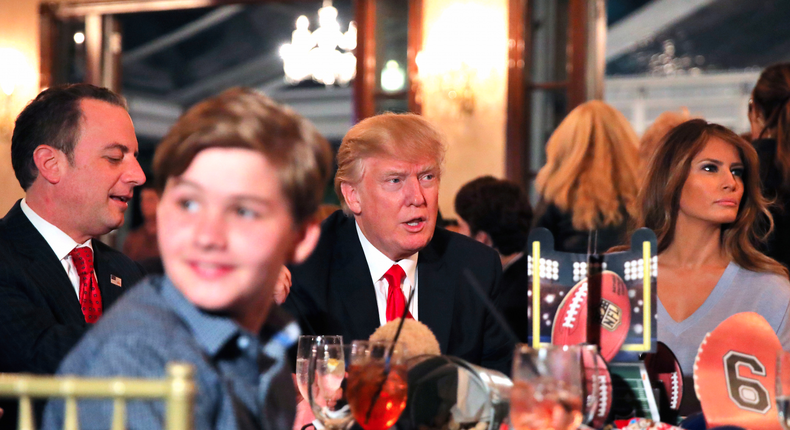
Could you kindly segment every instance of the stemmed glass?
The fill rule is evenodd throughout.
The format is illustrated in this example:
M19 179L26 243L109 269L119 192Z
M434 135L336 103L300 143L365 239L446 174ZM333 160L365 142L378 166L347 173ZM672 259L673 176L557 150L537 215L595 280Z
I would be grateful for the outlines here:
M784 351L780 351L777 355L776 380L776 391L775 395L780 423L785 430L790 430L790 352Z
M308 384L308 368L311 355L312 349L315 344L335 344L342 345L342 336L327 335L323 336L303 335L298 339L296 366L296 378L299 391L303 399L308 400L307 388Z
M510 416L511 426L518 430L540 430L550 428L556 430L570 430L578 428L584 418L593 408L583 406L582 349L577 346L549 346L538 349L534 349L525 344L519 344L516 348L514 358ZM592 388L591 395L596 391Z
M365 430L385 430L393 426L406 406L408 390L407 379L407 369L405 355L405 346L399 344L394 347L392 341L353 341L351 350L351 364L349 368L348 385L348 398L355 421Z
M323 426L330 430L346 430L353 421L350 407L345 396L348 366L349 361L346 359L349 349L341 344L334 344L316 341L312 347L312 351L308 366L307 375L308 384L307 397L314 415Z

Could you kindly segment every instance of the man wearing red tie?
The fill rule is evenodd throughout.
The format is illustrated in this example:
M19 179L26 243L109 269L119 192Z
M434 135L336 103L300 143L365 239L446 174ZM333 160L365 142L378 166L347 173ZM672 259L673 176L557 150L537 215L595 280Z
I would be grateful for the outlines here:
M311 257L302 264L291 267L293 285L283 306L299 319L305 334L342 334L344 342L368 338L376 328L404 314L427 325L436 336L443 353L458 356L476 364L510 373L509 365L514 346L489 312L463 272L469 269L491 301L497 302L501 267L496 252L474 240L436 227L438 212L438 191L445 150L444 137L421 116L410 114L384 114L361 121L345 135L337 155L338 167L334 186L344 208L323 221L320 241ZM407 310L408 298L413 292L413 298Z
M135 284L143 275L142 269L127 257L95 239L121 226L134 187L146 181L137 159L138 144L124 99L108 90L84 84L48 88L37 96L17 118L12 139L12 162L15 174L26 194L0 221L0 372L54 373L64 356L125 290Z

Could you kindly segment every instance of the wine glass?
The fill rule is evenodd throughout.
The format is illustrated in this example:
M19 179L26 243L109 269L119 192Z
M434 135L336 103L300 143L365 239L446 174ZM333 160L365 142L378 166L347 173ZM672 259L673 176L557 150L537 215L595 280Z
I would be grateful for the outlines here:
M556 430L570 430L578 428L583 418L583 401L581 348L572 346L549 346L538 349L534 349L525 344L518 344L515 351L513 369L513 387L511 391L511 401L510 416L511 426L517 430L540 430L550 428Z
M359 425L365 430L385 430L393 426L400 416L406 406L408 390L407 379L407 370L404 345L399 344L394 347L392 341L353 341L351 351L351 364L349 368L348 385L348 398L354 418Z
M595 345L586 345L580 345L570 346L569 349L578 348L581 357L583 382L582 386L583 390L583 415L582 422L595 428L601 427L604 421L607 417L600 414L606 412L599 410L599 394L600 378L602 375L602 370L606 365L604 360L598 353L598 347ZM599 421L601 425L596 425Z
M776 382L776 391L775 395L780 423L785 430L790 430L790 352L784 351L780 351L777 355Z
M327 335L323 336L303 335L298 339L296 366L295 369L297 384L300 393L303 399L308 400L307 388L308 384L308 367L313 345L316 344L337 344L342 345L342 336Z
M350 354L349 347L339 344L320 342L315 342L312 347L311 357L309 361L307 373L308 377L308 400L315 417L323 426L330 430L345 430L354 421L345 395L348 366L346 355Z

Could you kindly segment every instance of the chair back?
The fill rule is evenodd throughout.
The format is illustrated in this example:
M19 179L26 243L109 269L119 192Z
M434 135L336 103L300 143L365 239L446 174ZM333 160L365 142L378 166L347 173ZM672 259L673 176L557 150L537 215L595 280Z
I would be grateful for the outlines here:
M113 399L114 405L111 430L124 430L126 426L126 400L163 400L165 404L165 429L170 430L191 430L193 401L194 395L193 366L183 363L168 363L167 368L167 376L161 379L107 378L79 378L72 376L44 376L25 374L0 373L0 397L19 398L19 430L35 430L32 400L42 398L63 398L65 403L64 430L79 430L79 423L77 405L77 399Z

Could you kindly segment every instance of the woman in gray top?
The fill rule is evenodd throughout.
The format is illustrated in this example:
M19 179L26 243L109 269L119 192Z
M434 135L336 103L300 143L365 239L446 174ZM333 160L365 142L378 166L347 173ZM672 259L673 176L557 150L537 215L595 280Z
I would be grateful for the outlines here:
M767 203L760 191L757 153L750 144L726 128L695 118L673 129L659 146L652 160L641 197L643 224L657 234L659 259L658 310L658 339L666 344L676 355L686 378L692 378L694 358L705 335L730 316L740 312L757 312L767 320L786 349L790 346L790 327L787 320L790 307L790 286L787 269L755 248L766 232L759 232L759 225L771 226ZM693 383L687 382L683 408L687 413L698 407L685 399L693 396Z

